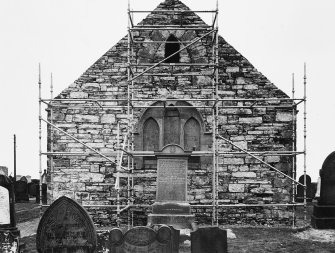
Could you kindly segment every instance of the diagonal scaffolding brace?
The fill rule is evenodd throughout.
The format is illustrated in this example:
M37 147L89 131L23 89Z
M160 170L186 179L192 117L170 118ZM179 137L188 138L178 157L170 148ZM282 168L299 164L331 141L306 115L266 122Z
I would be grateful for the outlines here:
M231 141L225 138L220 135L217 135L217 138L219 138L227 142L233 146L237 148L243 152L249 155L255 159L273 170L291 180L297 184L302 185L300 186L306 187L304 186L306 185L302 184L291 177L287 175L271 165L267 163L260 158L252 154L246 150L242 148L241 148L235 144Z

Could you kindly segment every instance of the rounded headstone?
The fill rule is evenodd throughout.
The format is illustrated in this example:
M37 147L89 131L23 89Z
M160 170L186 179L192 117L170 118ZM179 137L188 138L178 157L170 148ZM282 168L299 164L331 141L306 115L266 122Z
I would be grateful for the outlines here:
M163 244L166 244L171 241L171 238L172 234L171 230L168 226L164 225L165 226L162 226L158 229L157 234L157 241Z
M110 233L109 237L109 241L112 246L118 246L122 245L124 237L122 231L120 229L116 228L115 228L111 230Z
M135 246L147 246L154 242L156 239L156 234L154 230L150 228L142 226L137 227L133 228L125 233L124 237L125 243Z
M321 205L335 205L335 152L332 152L325 160L320 171L321 183L321 189L319 203Z

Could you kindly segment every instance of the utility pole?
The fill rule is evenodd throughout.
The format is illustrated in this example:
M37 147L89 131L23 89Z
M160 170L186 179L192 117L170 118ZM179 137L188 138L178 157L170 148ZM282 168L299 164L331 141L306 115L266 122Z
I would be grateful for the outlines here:
M16 180L16 136L14 133L14 183Z

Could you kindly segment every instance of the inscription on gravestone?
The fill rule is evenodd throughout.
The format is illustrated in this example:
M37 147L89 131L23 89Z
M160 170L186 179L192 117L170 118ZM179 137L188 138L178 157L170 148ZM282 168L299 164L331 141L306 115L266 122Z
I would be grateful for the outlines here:
M135 227L129 230L128 230L124 235L120 229L113 229L110 234L110 252L113 253L173 253L172 248L171 242L172 238L172 233L170 228L166 226L163 226L158 229L157 233L154 229L147 227Z
M94 252L97 244L96 231L92 220L86 210L73 200L63 196L54 202L44 213L39 223L36 238L36 247L39 252L69 252L73 253L86 252Z
M187 174L187 160L183 159L158 159L158 163L157 186L157 194L156 201L186 201Z
M6 224L10 224L10 218L9 193L7 189L1 186L0 187L0 225Z

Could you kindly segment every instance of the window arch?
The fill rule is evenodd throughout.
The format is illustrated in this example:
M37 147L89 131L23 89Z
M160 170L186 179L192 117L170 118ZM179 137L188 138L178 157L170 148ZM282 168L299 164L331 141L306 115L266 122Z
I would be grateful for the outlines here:
M170 107L165 110L164 117L164 146L170 144L180 144L180 115L178 109L177 109L173 107Z
M150 118L145 121L143 129L143 150L146 151L154 151L159 150L159 126L157 122L152 118Z
M195 150L199 151L200 149L200 125L198 121L194 118L192 117L185 123L184 128L184 149L189 151L191 150Z
M177 38L172 34L171 34L166 41L167 42L165 46L165 58L179 51L180 49L180 44ZM178 53L166 60L164 61L167 63L179 63L180 61L180 53Z

